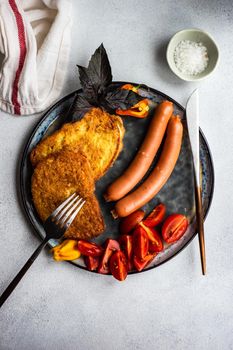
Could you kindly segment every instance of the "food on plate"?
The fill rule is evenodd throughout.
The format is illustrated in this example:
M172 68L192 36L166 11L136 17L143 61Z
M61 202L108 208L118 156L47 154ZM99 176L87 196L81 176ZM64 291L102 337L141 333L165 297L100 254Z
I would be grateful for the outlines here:
M119 109L116 110L116 114L123 116L132 116L138 118L144 118L148 116L149 112L149 100L147 99L143 99L145 100L142 100L133 106L129 109L125 110Z
M156 206L148 216L143 220L143 224L147 226L148 227L154 227L161 223L164 218L166 210L166 208L164 204L160 203L160 204Z
M80 239L89 239L99 235L104 231L105 227L101 211L97 200L94 194L95 187L91 169L88 161L85 155L67 150L49 155L46 159L40 161L36 167L32 176L32 196L35 207L42 221L45 221L50 214L67 198L76 191L82 198L86 199L86 202L65 234L65 238Z
M137 226L133 233L133 247L134 255L138 257L140 259L144 259L147 254L148 254L149 246L149 241L148 236L144 229L140 226Z
M121 108L116 109L116 114L124 116L132 116L138 118L144 118L148 116L149 112L149 100L146 98L145 98L129 108L130 109L119 109ZM138 93L139 86L137 87L136 87L131 84L124 84L121 88L121 89L126 90L130 90L136 93Z
M85 256L84 255L84 259L85 265L86 265L88 270L91 271L96 271L99 265L100 258L99 257Z
M135 86L129 83L124 84L121 88L121 89L130 90L136 93L138 93L138 88L139 90L140 84L139 86Z
M149 253L158 253L162 251L163 251L163 243L159 236L158 232L154 229L153 230L154 238L156 238L156 242L154 239L154 241L150 240L149 243Z
M177 241L183 236L187 229L188 225L188 220L184 215L180 214L173 214L169 216L168 216L163 224L162 229L162 235L164 240L168 243L173 243Z
M73 260L78 259L81 255L81 253L78 248L78 242L75 240L67 239L63 241L63 242L52 249L53 256L54 260L58 261L67 260Z
M104 250L103 249L103 248L95 243L84 240L79 240L78 243L78 248L81 254L86 256L97 257L102 255Z
M128 272L135 270L141 271L165 248L161 235L166 243L174 243L186 232L188 221L184 215L176 214L171 215L164 221L166 207L161 202L144 220L145 212L140 208L154 197L160 190L166 182L174 169L181 148L183 128L180 118L173 115L173 102L163 101L156 108L146 136L135 158L123 174L107 188L105 195L107 201L118 200L113 211L113 216L122 218L119 226L121 235L118 240L108 238L102 246L88 240L101 234L105 228L103 217L95 193L95 181L99 180L113 164L123 147L123 139L125 131L122 119L118 116L109 114L114 110L120 115L127 115L139 118L146 118L153 103L151 96L147 98L140 96L141 90L131 84L125 84L120 89L119 84L112 84L112 76L111 69L105 49L102 44L92 56L87 68L78 65L82 90L76 94L72 105L69 120L73 123L66 123L58 130L43 140L32 150L30 157L34 170L31 186L33 202L40 217L43 221L67 198L75 192L87 201L63 237L66 239L52 250L55 260L76 260L82 255L88 270L104 274L111 274L121 282L126 279ZM148 171L163 140L166 131L166 136L161 155L155 167L145 181L135 190L128 194L141 181ZM154 227L163 223L161 232Z
M124 173L109 186L105 194L106 201L115 201L123 197L130 191L134 188L147 172L149 168L152 163L162 141L168 122L172 115L173 111L173 103L168 101L162 101L157 107L145 138L136 156ZM125 216L131 213L127 214L118 216ZM137 210L135 208L133 211Z
M86 113L82 119L73 123L64 124L60 130L56 131L51 135L47 137L38 144L32 151L30 157L32 165L35 166L49 155L62 150L66 149L83 153L87 158L90 164L94 180L97 180L111 167L118 156L123 146L124 127L121 118L117 116L111 115L99 108L93 108Z
M112 274L117 280L122 281L126 279L128 270L126 257L125 257L124 253L120 250L113 253L110 259L110 270Z
M120 225L120 233L123 235L127 234L135 228L143 219L145 215L145 212L142 210L137 210L121 220Z
M145 225L144 222L146 219L137 224L132 233L120 235L118 240L108 239L105 242L103 246L97 244L83 239L78 240L71 240L67 239L57 247L53 248L54 258L56 260L73 260L79 258L82 253L86 268L91 271L97 271L103 274L107 274L111 273L115 278L121 281L126 279L128 272L135 270L142 271L164 248L163 242L159 231ZM178 240L186 231L188 224L188 220L184 215L178 214L172 214L163 221L162 231L162 235L166 243L172 243Z
M149 252L157 252L157 253L163 250L163 243L159 235L158 231L151 227L148 227L143 224L143 222L142 222L139 224L141 227L146 233L148 237L149 241Z
M109 260L113 252L120 250L120 246L118 242L115 240L111 239L107 239L105 243L105 250L99 265L98 268L98 272L103 274L107 274L110 272L109 267Z
M169 122L165 141L162 152L158 161L155 167L147 179L134 191L116 203L115 208L113 213L114 217L124 217L130 214L141 207L147 203L157 194L167 181L171 174L176 164L180 151L182 142L183 128L182 123L179 116L172 116Z
M133 259L134 265L137 271L141 271L155 258L156 254L157 253L148 253L143 259L139 258L138 258L135 254Z
M133 236L131 235L126 235L126 234L120 236L119 241L121 249L124 253L126 257L127 261L128 272L129 270L130 272L133 268L133 260L132 262L133 255Z

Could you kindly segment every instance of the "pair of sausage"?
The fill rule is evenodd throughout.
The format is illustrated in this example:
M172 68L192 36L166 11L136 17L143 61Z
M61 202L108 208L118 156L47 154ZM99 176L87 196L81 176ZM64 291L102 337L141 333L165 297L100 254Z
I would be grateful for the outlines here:
M160 190L164 185L170 176L174 168L180 152L182 142L183 128L180 118L177 116L172 116L173 110L173 103L164 100L157 108L149 129L144 141L137 155L124 174L108 187L105 197L108 200L115 200L122 198L122 199L117 202L113 211L113 217L123 217L127 216L151 200ZM162 141L166 129L167 127L167 132L165 141L161 156L156 166L150 175L140 187L130 194L123 198L123 196L131 190L142 178L146 174Z
M105 199L108 201L114 201L118 200L123 197L133 189L143 177L148 170L158 150L161 143L169 120L173 112L173 103L168 101L164 101L157 106L157 107L146 136L136 156L125 172L114 182L107 188L105 195Z
M167 133L163 149L161 155L157 164L149 176L141 186L133 192L120 200L116 203L115 208L113 214L118 217L123 217L127 216L147 203L157 194L167 181L171 174L173 170L178 159L182 143L183 127L179 116L172 116L168 124Z

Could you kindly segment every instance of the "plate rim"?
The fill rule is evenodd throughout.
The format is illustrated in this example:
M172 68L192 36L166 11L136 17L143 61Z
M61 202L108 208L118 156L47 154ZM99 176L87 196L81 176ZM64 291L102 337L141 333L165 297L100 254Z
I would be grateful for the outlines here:
M26 204L26 199L24 195L23 170L24 164L27 158L28 150L30 146L32 140L36 132L41 125L48 116L57 106L65 101L74 95L75 95L83 91L81 88L66 95L57 101L46 111L42 115L40 119L33 128L28 139L27 140L23 149L22 155L20 159L19 174L20 198L22 204L28 220L34 231L38 237L42 240L42 238L38 232L34 224L29 212L28 208ZM214 168L213 157L207 140L201 128L199 126L199 133L201 136L208 152L210 164L212 180L212 184L209 197L208 205L204 216L204 220L205 220L209 212L212 202L214 193L215 181L215 172ZM182 105L172 98L166 94L156 89L150 87L142 83L142 84L130 82L120 81L113 81L112 84L117 85L130 84L138 86L139 85L152 91L152 92L161 96L177 105L185 114L186 110ZM191 237L187 240L188 241L172 255L165 260L160 262L154 266L150 266L146 268L141 271L130 271L128 275L136 274L148 271L156 268L164 264L172 259L185 249L192 241L197 234L196 230ZM88 272L93 273L100 274L96 271L90 271L83 266L78 265L71 261L65 261L72 265L82 269ZM101 274L107 276L112 274Z

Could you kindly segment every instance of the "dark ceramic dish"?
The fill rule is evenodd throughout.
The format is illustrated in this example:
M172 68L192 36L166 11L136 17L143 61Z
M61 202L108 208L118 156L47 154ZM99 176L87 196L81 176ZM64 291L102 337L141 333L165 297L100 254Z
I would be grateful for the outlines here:
M167 214L180 212L188 216L190 223L189 227L184 236L176 243L165 247L164 251L157 255L147 268L144 271L151 269L167 261L173 257L191 242L196 234L194 191L193 171L192 158L186 123L184 108L168 96L152 88L142 85L140 89L140 94L150 99L154 105L159 102L166 99L172 101L174 104L175 113L180 115L182 119L184 127L184 134L181 152L175 168L171 176L166 184L154 199L148 204L144 208L148 214L159 202L165 203L167 208ZM33 131L27 143L22 157L20 169L20 187L22 200L27 216L38 235L42 238L44 237L44 231L43 226L35 210L32 200L31 191L31 178L33 170L30 163L29 156L30 152L40 140L59 128L65 121L66 113L77 91L63 98L47 111ZM112 218L110 211L113 207L113 203L106 203L102 195L106 187L116 178L117 178L128 165L135 155L145 135L153 113L153 109L147 119L138 119L130 117L123 117L126 133L124 139L124 148L114 165L96 184L96 192L105 220L106 226L106 230L96 241L101 243L108 237L116 238L119 235L118 230L119 221ZM214 173L213 164L209 148L206 140L200 129L200 154L202 185L202 198L205 218L210 207L213 194L214 182ZM86 269L82 259L70 262L81 268ZM50 240L50 246L53 247L59 243L55 240ZM116 87L126 83L124 82L113 83Z

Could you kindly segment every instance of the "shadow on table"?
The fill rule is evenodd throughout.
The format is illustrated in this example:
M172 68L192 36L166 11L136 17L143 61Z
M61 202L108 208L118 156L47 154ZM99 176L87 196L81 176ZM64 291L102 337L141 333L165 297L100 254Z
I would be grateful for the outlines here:
M17 157L18 161L16 164L15 169L15 173L16 193L18 201L18 202L22 212L22 216L24 217L25 225L27 226L30 237L31 239L31 231L35 237L39 238L38 239L38 246L41 240L41 239L32 225L29 221L26 215L24 206L22 202L21 191L20 193L21 188L20 179L20 168L24 151L25 147L25 140L28 140L31 134L32 134L32 130L34 129L36 124L38 123L38 118L35 122L35 124L32 128L32 129L29 129L28 133L25 138L22 139L22 144L20 145ZM45 251L47 255L52 256L49 252L50 248L49 247L45 247L44 251Z
M176 85L183 86L187 83L186 82L180 79L171 71L169 66L168 65L166 57L166 52L170 37L167 37L169 38L163 40L160 45L156 46L154 53L155 62L156 64L159 68L156 72L160 77L162 80L172 85Z

